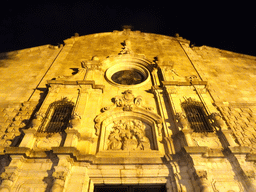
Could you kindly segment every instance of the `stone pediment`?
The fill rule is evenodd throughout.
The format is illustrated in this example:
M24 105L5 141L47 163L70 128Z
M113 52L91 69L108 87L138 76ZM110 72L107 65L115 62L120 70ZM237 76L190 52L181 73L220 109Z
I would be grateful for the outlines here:
M135 117L139 119L142 119L149 122L153 122L157 124L157 125L162 123L162 118L157 114L153 112L152 113L153 107L147 107L143 105L143 98L140 96L135 97L132 93L132 91L130 90L126 90L123 94L122 96L117 96L113 99L114 105L102 108L102 113L95 118L95 123L96 135L99 135L99 130L101 125L103 121L107 121L109 119L120 118Z
M95 118L95 133L99 138L99 146L98 148L101 155L107 153L107 154L119 152L124 155L128 152L144 151L142 152L149 154L149 151L155 150L159 150L158 143L158 138L161 134L162 122L162 118L156 113L152 112L153 108L151 107L145 107L143 104L143 98L140 96L135 97L130 90L125 90L122 94L117 96L113 98L113 105L111 106L105 107L102 109L102 113Z

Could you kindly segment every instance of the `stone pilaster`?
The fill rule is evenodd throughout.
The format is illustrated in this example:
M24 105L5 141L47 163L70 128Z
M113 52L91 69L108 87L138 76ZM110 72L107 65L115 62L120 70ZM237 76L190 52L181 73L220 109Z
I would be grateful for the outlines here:
M54 167L55 171L53 174L53 177L54 179L51 191L54 192L62 192L64 189L64 187L66 180L70 173L72 166L73 162L73 158L72 160L69 155L57 155L59 159L58 165Z
M14 187L16 181L18 177L19 171L20 168L22 167L24 158L22 155L10 155L11 159L12 159L8 167L6 167L4 172L1 175L2 179L3 179L2 183L0 187L0 192L11 192L13 187Z
M211 184L208 179L207 172L206 170L198 170L197 172L196 170L195 177L197 178L198 184L200 187L200 192L213 192L213 190L211 186Z

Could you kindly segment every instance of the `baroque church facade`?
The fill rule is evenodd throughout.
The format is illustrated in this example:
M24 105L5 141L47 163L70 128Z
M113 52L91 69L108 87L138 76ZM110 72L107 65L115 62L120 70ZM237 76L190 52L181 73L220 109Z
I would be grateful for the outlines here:
M178 36L172 37L123 29L125 30L72 37L63 41L65 45L55 46L47 45L0 54L0 65L1 69L0 126L1 139L0 148L1 192L66 192L70 191L83 192L105 192L109 191L134 192L239 192L256 190L255 164L256 158L256 57L235 53L206 46L191 47L189 41Z

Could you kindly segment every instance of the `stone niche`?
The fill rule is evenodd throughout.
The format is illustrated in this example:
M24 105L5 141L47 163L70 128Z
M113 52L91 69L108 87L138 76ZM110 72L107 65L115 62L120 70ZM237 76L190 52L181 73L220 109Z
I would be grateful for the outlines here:
M146 155L158 151L157 132L157 125L153 122L134 117L130 116L113 119L111 118L104 121L102 123L99 139L98 152L101 154L114 154L118 156L123 156L135 154L140 154Z
M142 97L140 96L135 97L130 89L124 92L122 96L117 96L113 99L114 101L114 105L108 107L104 107L101 114L98 115L95 119L95 127L96 135L99 138L98 143L98 154L115 154L118 156L128 156L132 154L136 155L141 154L150 156L152 153L159 152L159 141L161 136L162 120L160 116L156 113L152 112L151 107L146 107L142 105Z

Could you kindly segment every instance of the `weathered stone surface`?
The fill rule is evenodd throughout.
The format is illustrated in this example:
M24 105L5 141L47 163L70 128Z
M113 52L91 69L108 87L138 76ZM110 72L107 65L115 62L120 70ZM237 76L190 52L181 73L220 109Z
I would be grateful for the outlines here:
M125 29L123 31L77 36L64 40L65 46L55 47L47 45L0 54L0 74L2 83L0 89L0 160L1 182L0 191L84 191L93 192L96 185L140 185L165 185L168 192L229 191L255 191L256 132L255 127L256 95L256 57L239 54L206 46L190 48L189 41L179 37L171 37ZM61 102L73 103L68 107ZM49 126L52 131L47 131Z

